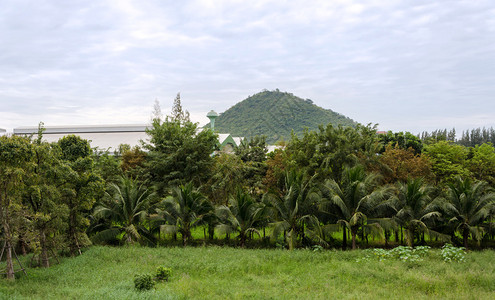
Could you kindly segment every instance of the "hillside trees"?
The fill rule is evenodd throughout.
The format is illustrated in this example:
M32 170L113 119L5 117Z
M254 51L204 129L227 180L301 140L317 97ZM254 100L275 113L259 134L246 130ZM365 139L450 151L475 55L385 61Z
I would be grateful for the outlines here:
M295 96L291 93L283 92L277 90L271 91L264 90L241 101L220 115L216 120L215 128L221 132L226 132L230 133L234 136L239 136L250 138L259 135L265 135L268 143L272 144L283 139L288 140L293 129L295 135L301 137L305 128L312 130L317 130L319 125L331 123L335 126L341 125L350 127L356 126L356 122L329 109L324 109L305 100Z

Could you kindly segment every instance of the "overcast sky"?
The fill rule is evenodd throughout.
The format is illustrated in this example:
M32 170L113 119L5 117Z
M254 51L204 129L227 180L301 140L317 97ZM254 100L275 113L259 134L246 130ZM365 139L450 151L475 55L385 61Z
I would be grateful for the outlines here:
M164 113L168 113L176 94L180 91L183 107L190 111L194 121L206 123L206 113L211 109L222 112L248 96L265 89L286 91L302 98L312 99L316 105L334 110L362 123L379 123L379 130L408 131L416 133L426 130L455 127L459 131L470 128L495 125L495 0L440 1L428 0L395 1L391 0L361 1L339 0L243 1L210 0L188 1L140 1L122 0L108 1L0 0L0 128L11 129L22 126L35 126L42 120L46 125L140 123L148 123L155 99L159 100Z

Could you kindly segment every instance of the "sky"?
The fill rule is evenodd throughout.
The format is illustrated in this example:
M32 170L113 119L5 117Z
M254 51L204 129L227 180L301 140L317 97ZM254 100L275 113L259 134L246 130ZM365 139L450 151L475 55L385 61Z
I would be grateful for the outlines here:
M311 99L317 105L345 115L362 124L377 123L380 130L420 132L455 127L457 132L476 127L495 127L495 0L398 1L392 0L353 1L349 0L298 1L262 0L134 1L130 0L70 1L40 0L1 0L0 5L0 128L8 129L24 126L35 126L41 121L47 126L62 125L141 124L149 122L155 100L159 101L163 112L169 113L176 94L180 92L183 107L189 111L194 122L207 123L206 113L212 109L220 113L246 98L265 89L286 91L304 99Z

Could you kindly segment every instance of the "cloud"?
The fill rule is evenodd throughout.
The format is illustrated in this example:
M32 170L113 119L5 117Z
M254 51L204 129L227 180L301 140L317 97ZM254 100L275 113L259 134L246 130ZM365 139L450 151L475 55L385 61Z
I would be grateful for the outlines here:
M68 2L46 1L34 4L29 1L6 1L0 3L0 41L2 48L0 55L0 127L13 127L36 124L40 120L56 124L81 122L108 123L147 122L155 98L170 106L177 92L181 91L184 106L199 120L206 121L203 115L211 109L222 112L244 98L265 88L285 90L363 122L382 123L385 129L402 130L437 127L444 128L448 124L473 127L492 123L478 113L495 110L493 101L495 73L491 62L495 60L495 4L490 0L470 1L450 1L449 5L423 0L408 2L387 0L355 1L277 1L213 1L203 0L165 3L161 1L72 1ZM425 122L416 121L424 115Z

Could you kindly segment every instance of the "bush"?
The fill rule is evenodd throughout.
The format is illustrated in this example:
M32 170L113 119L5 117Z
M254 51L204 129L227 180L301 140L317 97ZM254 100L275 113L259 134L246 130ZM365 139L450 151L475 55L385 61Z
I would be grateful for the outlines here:
M172 273L172 271L170 268L166 268L166 267L161 266L156 269L155 276L156 280L163 281L169 281L169 279Z
M465 249L462 247L455 247L450 244L446 244L441 248L441 253L442 257L445 262L464 262L465 260Z
M149 274L141 274L135 276L134 281L135 288L140 291L149 290L155 287L155 283L151 275Z

